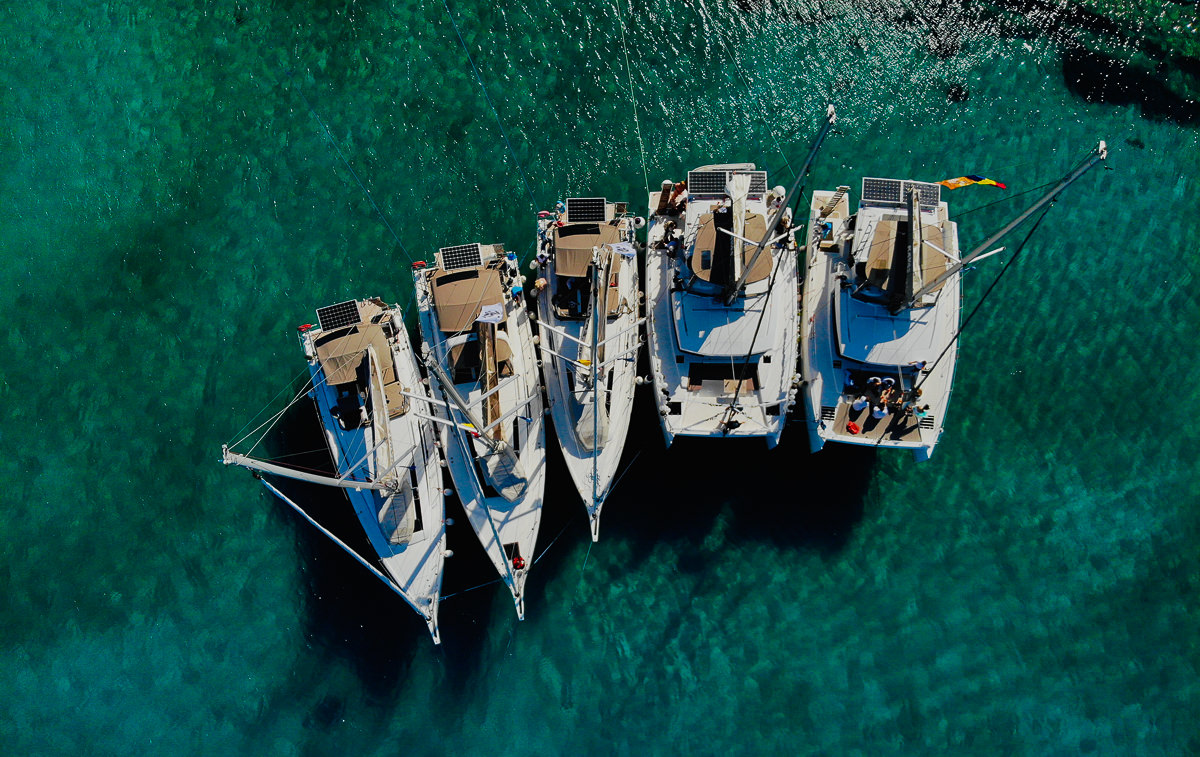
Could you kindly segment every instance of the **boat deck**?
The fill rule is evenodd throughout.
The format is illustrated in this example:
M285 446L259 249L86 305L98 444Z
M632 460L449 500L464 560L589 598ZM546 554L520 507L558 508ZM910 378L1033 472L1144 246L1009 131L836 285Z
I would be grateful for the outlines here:
M855 397L851 395L843 395L839 401L832 427L836 435L848 437L860 443L866 440L916 444L921 442L919 419L915 416L906 417L898 413L879 419L872 418L870 404L858 411L853 410L852 405ZM850 435L846 425L851 422L855 423L861 430L858 434Z

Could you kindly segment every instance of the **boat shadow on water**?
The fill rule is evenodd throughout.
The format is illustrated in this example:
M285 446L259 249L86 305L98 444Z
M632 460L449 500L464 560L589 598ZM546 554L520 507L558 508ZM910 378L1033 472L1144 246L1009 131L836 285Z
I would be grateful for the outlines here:
M777 448L768 450L761 439L734 439L722 440L677 438L671 449L665 449L648 392L639 392L625 460L638 456L613 495L602 533L608 538L635 542L634 554L645 554L652 543L667 540L702 543L724 511L728 510L728 526L723 537L731 542L764 541L786 547L815 550L830 557L841 550L863 516L865 495L876 465L877 452L872 448L831 445L820 453L810 455L806 430L802 422L790 422Z
M429 633L405 602L332 541L311 526L282 502L271 496L277 515L295 535L298 563L304 579L305 636L317 651L349 661L371 695L386 699L404 677L416 653L429 645ZM359 554L368 557L376 568L382 569L344 492L330 487L271 477L271 482L300 507ZM335 474L312 403L301 401L288 411L265 441L272 455L284 455L291 464L330 475Z
M598 550L610 542L628 542L634 554L648 554L659 541L701 544L727 508L729 521L723 537L730 542L760 541L833 555L841 550L863 515L863 500L877 459L874 449L835 446L810 456L803 425L792 424L777 449L766 450L762 440L678 440L671 450L665 449L647 386L638 392L623 465L624 475L605 509ZM278 517L293 530L305 585L306 637L322 653L348 660L370 694L384 700L396 694L417 654L438 654L450 686L469 683L488 647L493 624L508 602L497 602L494 569L476 542L456 497L448 497L445 510L455 521L446 531L454 555L446 565L439 619L446 648L430 647L427 630L397 596L336 545L276 499ZM556 444L547 444L549 473L539 543L539 555L527 589L527 601L535 607L546 601L546 585L589 540L586 516ZM343 493L301 481L272 481L297 504L361 555L371 555L370 547ZM271 452L305 468L331 472L332 467L312 405L302 401L287 413L266 441Z

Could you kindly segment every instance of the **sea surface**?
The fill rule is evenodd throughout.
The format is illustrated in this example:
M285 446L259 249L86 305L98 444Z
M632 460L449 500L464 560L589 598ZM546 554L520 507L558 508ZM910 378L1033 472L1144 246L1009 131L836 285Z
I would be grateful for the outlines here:
M0 754L100 755L775 754L1175 754L1200 752L1200 371L1200 143L1195 108L1064 65L1077 31L1052 13L1021 32L979 3L660 0L588 4L479 2L27 2L0 8L0 355ZM596 546L560 457L553 452L540 546L522 624L494 575L465 524L451 527L440 649L405 604L240 470L219 465L220 447L285 405L306 369L294 332L320 306L365 295L410 302L409 262L448 244L500 242L527 255L537 211L568 195L603 195L644 209L645 190L703 163L752 160L785 185L803 160L828 101L840 117L810 176L809 191L882 175L934 181L978 172L1008 185L944 192L969 249L1105 139L1111 157L1064 193L963 334L954 401L933 460L843 446L809 456L802 424L771 452L756 443L662 443L649 396L639 396L624 476L607 506ZM326 461L312 408L298 402L258 450ZM974 307L1028 230L966 277L966 309ZM305 487L295 497L350 532L344 497ZM1141 20L1125 16L1123 46L1138 38Z

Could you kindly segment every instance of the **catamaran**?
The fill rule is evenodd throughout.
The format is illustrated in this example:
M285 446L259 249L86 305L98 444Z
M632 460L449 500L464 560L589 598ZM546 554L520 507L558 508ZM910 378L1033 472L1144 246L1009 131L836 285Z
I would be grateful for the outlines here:
M338 475L325 476L233 452L223 446L223 462L274 475L343 488L382 567L382 571L317 522L267 480L262 483L397 592L424 619L435 644L439 644L438 609L446 547L443 484L435 423L419 412L427 399L400 309L377 299L347 301L317 310L319 327L301 326L300 339L311 374L309 396L313 398Z
M637 351L640 343L639 295L635 228L645 221L628 216L625 203L612 203L603 198L568 198L559 213L544 212L538 223L538 278L539 345L550 409L567 468L587 508L593 541L598 540L601 509L613 486L629 426L636 382Z
M828 441L911 450L918 461L930 458L942 432L954 378L960 328L962 270L1001 250L991 246L1055 198L1081 175L1108 156L1104 141L1093 154L1034 204L966 255L959 254L957 225L949 219L947 203L941 199L939 184L897 179L864 178L857 213L849 213L848 186L815 192L811 201L807 269L803 299L801 353L806 418L811 448L815 453Z
M442 423L442 442L450 473L473 530L513 597L518 618L524 618L524 584L532 562L540 522L545 480L545 433L537 359L516 256L503 250L502 245L469 244L441 248L432 267L419 260L413 268L422 341L422 359L429 371L435 412Z
M646 266L646 311L651 371L662 428L668 447L677 436L764 438L770 448L778 443L797 390L797 251L789 204L837 116L831 106L806 162L787 193L780 186L768 191L768 174L751 163L707 165L690 171L685 183L664 182L660 193L651 193Z

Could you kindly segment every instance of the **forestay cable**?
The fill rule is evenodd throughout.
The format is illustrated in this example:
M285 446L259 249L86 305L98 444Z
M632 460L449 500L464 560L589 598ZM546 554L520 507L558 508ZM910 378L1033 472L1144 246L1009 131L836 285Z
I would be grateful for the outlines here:
M377 204L369 190L353 167L342 152L337 142L306 96L298 87L294 89L303 101L311 114L321 127L326 137L335 150L338 156L350 172L374 209L389 231L399 246L401 251L411 264L414 260L408 252L394 228Z
M620 31L621 40L625 63L630 102L633 113L636 134L643 172L646 196L648 203L650 194L648 178L648 172L643 140L640 130L640 125L634 93L624 25L620 17L619 5L614 5L617 24ZM630 19L633 15L632 1L628 1Z
M482 79L481 75L471 55L448 4L447 0L443 0L443 5L474 73L476 79L493 114L510 153L519 171L535 212L539 207L538 202L534 196L523 167L514 149L500 118L499 114Z

